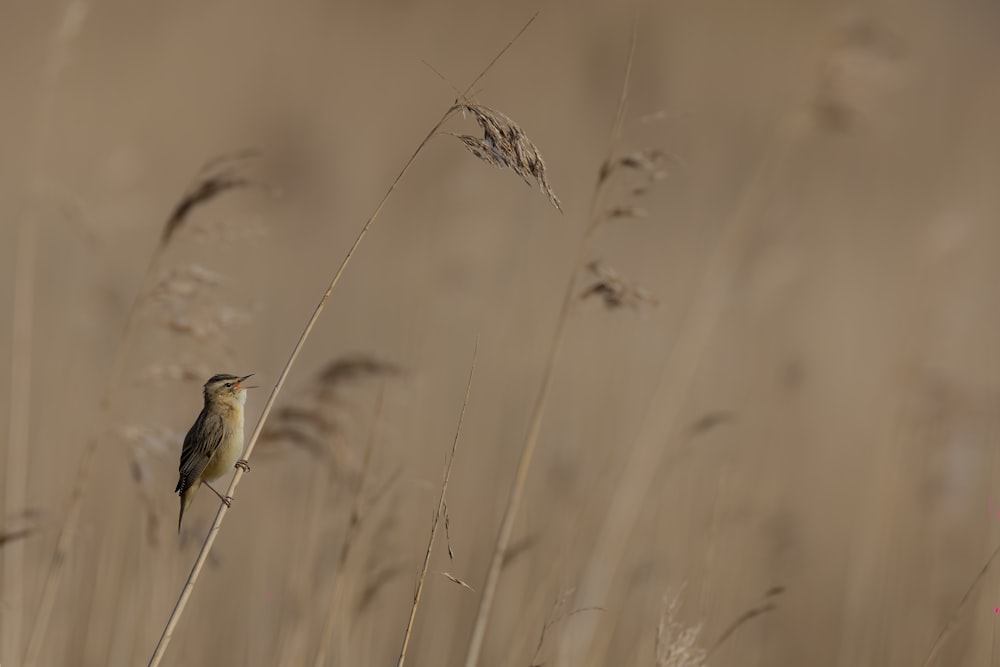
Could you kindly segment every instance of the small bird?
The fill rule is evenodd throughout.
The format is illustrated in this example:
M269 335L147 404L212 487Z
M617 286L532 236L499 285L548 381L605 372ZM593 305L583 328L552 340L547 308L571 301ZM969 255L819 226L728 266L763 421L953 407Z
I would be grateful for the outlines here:
M231 506L232 498L223 496L208 483L220 477L233 467L241 468L249 472L249 464L241 458L244 446L244 405L246 401L246 390L254 387L241 384L254 374L239 377L227 374L216 374L204 384L204 407L184 439L179 466L179 480L174 491L180 494L180 513L178 523L179 533L184 513L202 484L208 486L227 506Z

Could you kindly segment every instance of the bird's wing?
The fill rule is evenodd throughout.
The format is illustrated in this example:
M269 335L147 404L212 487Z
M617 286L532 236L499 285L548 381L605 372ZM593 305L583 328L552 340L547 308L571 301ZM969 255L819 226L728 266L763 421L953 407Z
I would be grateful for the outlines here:
M184 492L201 476L211 459L218 450L223 438L225 429L223 420L221 416L204 408L198 418L185 437L182 450L179 468L179 479L175 492Z

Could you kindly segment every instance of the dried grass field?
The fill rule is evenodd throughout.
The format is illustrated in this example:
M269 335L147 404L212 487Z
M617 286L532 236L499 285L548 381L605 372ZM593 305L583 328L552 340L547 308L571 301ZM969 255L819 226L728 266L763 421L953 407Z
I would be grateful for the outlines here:
M1000 576L991 566L1000 537L1000 40L1000 10L990 2L663 2L634 6L613 2L172 2L6 0L0 7L0 508L0 665L147 665L221 504L202 489L177 534L177 467L182 439L201 407L201 384L214 373L256 374L246 413L248 440L300 334L367 220L371 220L274 400L274 404L159 665L389 665L406 665L740 667L976 666L998 664Z

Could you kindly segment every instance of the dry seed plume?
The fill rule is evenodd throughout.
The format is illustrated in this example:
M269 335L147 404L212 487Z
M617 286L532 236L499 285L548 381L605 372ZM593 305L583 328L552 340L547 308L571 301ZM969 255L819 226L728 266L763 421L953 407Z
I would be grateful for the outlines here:
M201 290L219 287L227 282L226 276L196 263L189 263L181 266L174 267L164 274L150 290L149 294L151 299L155 299L168 305L178 307L187 305L187 300L199 294Z
M280 194L280 190L265 182L250 178L241 172L248 162L260 158L262 154L258 149L249 149L239 152L220 156L211 160L203 166L195 180L176 204L164 226L160 246L167 244L176 232L188 218L194 209L211 201L226 192L239 189L261 189L273 195Z
M606 210L604 215L607 220L628 219L644 218L648 216L648 210L630 205L621 205L612 207Z
M500 169L511 169L529 185L533 179L555 208L562 212L561 204L548 183L545 164L541 154L535 145L514 121L502 113L488 107L468 102L464 102L455 105L451 110L468 112L474 115L483 132L483 138L466 135L456 135L476 157Z
M674 594L669 593L664 597L661 615L657 628L655 644L655 667L705 667L707 658L706 650L698 646L698 639L701 629L699 625L687 626L678 619L681 599L680 593Z
M365 222L333 275L325 292L318 302L302 331L278 377L273 389L264 404L259 420L246 446L245 458L250 458L273 406L298 356L352 258L391 195L408 171L422 150L448 119L452 109L448 109L434 125L407 160L397 176ZM209 556L226 514L224 507L219 510L171 613L166 623L149 662L149 667L157 667L163 659L171 639ZM476 77L463 92L463 96L467 95L537 17L537 12ZM242 470L236 470L230 485L230 494L235 491L242 479ZM46 600L54 598L54 593L43 596L42 611L54 604ZM32 637L32 646L41 642Z
M608 185L609 179L619 172L628 172L631 177L626 185L627 201L607 208L603 212L603 217L594 224L620 220L644 218L648 216L648 211L628 201L643 197L657 183L669 177L668 164L674 162L686 168L682 160L673 154L654 148L646 148L629 153L623 156L606 160L600 168L597 188L601 189Z
M688 169L686 163L678 156L669 152L653 148L646 148L609 160L602 164L599 174L599 185L606 183L611 176L620 171L627 170L643 176L644 181L633 186L630 193L634 196L642 196L655 184L670 177L669 164L675 164L684 170Z
M343 417L336 412L345 405L339 391L348 385L365 379L398 376L402 371L398 366L367 355L351 355L332 361L319 371L312 381L295 395L293 399L275 410L273 416L261 434L261 444L268 447L281 443L291 444L321 458L332 457L337 470L345 472L353 466L346 460L341 444L346 430Z
M674 162L685 167L680 158L670 153L657 149L652 148L635 151L624 156L605 162L600 169L599 182L603 183L614 173L620 169L629 169L647 174L652 181L663 180L669 176L669 172L666 167L669 163Z
M376 377L397 376L402 372L399 366L367 355L357 354L337 359L329 363L319 374L317 379L320 386L327 391L331 391L343 384L357 380Z
M580 296L581 301L593 297L600 297L607 309L611 310L627 306L637 310L645 306L656 307L659 301L647 290L625 279L614 268L596 260L589 263L587 267L589 273L594 276L594 281Z

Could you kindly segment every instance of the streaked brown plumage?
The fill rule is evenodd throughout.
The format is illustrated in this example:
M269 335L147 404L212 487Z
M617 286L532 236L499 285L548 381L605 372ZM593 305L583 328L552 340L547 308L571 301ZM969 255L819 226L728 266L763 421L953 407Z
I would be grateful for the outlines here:
M179 479L175 490L181 497L178 527L180 531L184 513L202 484L206 485L228 505L232 499L223 497L208 482L217 479L235 466L247 464L241 459L244 443L244 407L248 387L241 384L253 374L241 377L225 374L212 376L204 385L204 407L184 439L179 466Z

